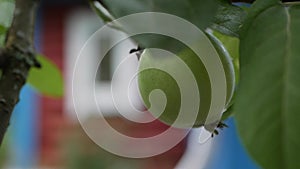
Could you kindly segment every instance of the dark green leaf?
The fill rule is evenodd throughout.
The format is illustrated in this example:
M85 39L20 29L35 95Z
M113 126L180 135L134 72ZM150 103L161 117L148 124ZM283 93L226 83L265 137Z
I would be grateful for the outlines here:
M0 35L5 34L7 29L7 28L2 25L0 25Z
M135 13L144 12L162 12L172 14L183 18L191 22L197 26L202 29L206 28L213 18L218 6L216 0L202 0L200 1L190 0L136 0L102 0L112 14L117 18L131 14Z
M300 70L300 37L299 33L300 27L300 5L288 5L278 4L260 12L252 21L247 30L244 34L240 44L241 70L241 78L235 102L235 113L238 129L243 142L251 155L264 169L295 169L300 168L299 156L300 148L300 135L299 133L300 125L299 121L300 117L300 78L299 74Z
M30 70L30 73L28 79L28 83L34 87L38 91L42 94L57 97L59 97L63 95L63 80L61 72L54 63L45 57L41 55L37 55L37 60L41 63L42 67L43 68L39 69L34 68Z
M241 36L245 33L246 33L249 27L252 23L252 20L256 18L257 14L258 15L266 9L270 7L280 3L280 0L256 0L252 5L248 11L247 17L245 19L241 28L240 32L240 36Z
M235 6L228 2L220 1L219 4L220 4L216 15L215 16L212 23L211 28L220 32L226 35L232 36L239 37L239 31L242 24L246 16L246 13L242 8Z
M7 28L6 28L2 25L0 25L0 47L4 46L5 37L6 35Z
M200 1L190 0L130 0L103 0L104 4L114 17L117 18L128 15L136 13L145 12L159 12L171 14L183 18L197 26L199 28L203 30L210 24L217 10L218 6L217 0L202 0ZM165 49L176 53L182 49L182 45L173 39L165 36L150 34L144 34L132 37L139 45L146 48L157 47ZM130 23L121 23L126 32L130 32L135 29L134 24ZM141 21L137 21L139 25L145 25L149 21L143 20ZM165 27L169 25L166 22L165 25L161 24L157 24L157 27ZM187 31L186 29L181 31Z

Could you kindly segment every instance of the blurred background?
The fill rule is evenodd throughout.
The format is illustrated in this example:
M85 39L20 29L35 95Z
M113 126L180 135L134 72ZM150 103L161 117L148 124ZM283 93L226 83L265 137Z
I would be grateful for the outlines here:
M220 134L204 144L198 143L199 129L193 129L188 136L172 149L162 154L150 158L138 159L123 158L112 154L102 149L89 139L78 122L72 101L71 88L72 72L76 58L81 48L91 35L104 24L90 9L84 0L43 0L38 12L35 40L35 44L38 51L44 54L57 65L63 73L65 85L65 95L61 98L53 98L39 95L31 86L25 86L21 94L21 101L15 109L9 130L0 151L0 167L6 169L81 169L85 168L94 169L194 169L256 169L260 168L249 157L241 144L237 135L233 117L226 121L229 127L220 132ZM117 65L132 48L136 48L136 44L130 41L126 41L115 47L105 58L99 68L96 79L96 89L97 97L103 105L103 110L110 125L121 133L134 137L147 137L154 136L166 130L167 126L158 121L145 124L140 124L132 122L119 115L117 111L113 106L110 88L112 74ZM97 108L89 105L89 101L85 100L85 90L91 88L93 84L88 84L83 80L79 82L83 87L80 99L83 104L82 109L86 111L86 123L101 126L97 114ZM101 52L101 46L108 45L113 37L108 36L99 40L99 44L90 49L91 53ZM129 63L124 75L137 69L137 59ZM91 74L92 71L87 65L81 75L83 79L94 78ZM137 91L132 90L133 103L142 109L141 101L139 100ZM150 147L145 147L142 151L146 151ZM178 129L178 133L186 132ZM93 62L92 59L86 62Z

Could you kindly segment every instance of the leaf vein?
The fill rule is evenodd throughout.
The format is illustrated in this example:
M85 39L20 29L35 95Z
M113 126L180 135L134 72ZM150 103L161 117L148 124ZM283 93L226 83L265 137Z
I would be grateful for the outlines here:
M291 47L291 17L289 11L290 8L285 6L284 11L285 12L287 21L286 22L286 34L285 53L283 67L283 83L282 96L281 115L281 129L282 149L282 153L285 153L286 149L285 150L286 145L285 141L286 137L286 131L284 130L287 130L285 124L286 121L285 114L288 108L288 99L289 99L288 95L288 91L289 75L288 77L289 71L289 63ZM282 158L283 163L283 167L286 167L286 160L284 155Z

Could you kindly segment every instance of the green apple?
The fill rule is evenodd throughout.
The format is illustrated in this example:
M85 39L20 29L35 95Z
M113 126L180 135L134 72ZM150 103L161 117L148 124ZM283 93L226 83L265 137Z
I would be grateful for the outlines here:
M140 93L145 105L153 115L155 117L159 119L163 122L169 125L173 125L179 113L181 104L181 97L180 88L175 79L167 72L162 70L176 70L180 69L174 61L179 57L189 68L196 81L200 98L199 109L193 124L185 124L191 122L181 121L176 127L188 126L197 127L204 126L210 108L211 100L211 85L207 71L204 65L198 56L190 49L186 48L176 56L158 56L154 55L146 49L141 56L139 65L138 84ZM232 60L228 53L219 40L209 33L207 36L215 48L223 65L226 79L227 90L226 97L226 106L230 101L233 94L235 82L234 68L233 65ZM166 98L167 102L162 112L156 111L151 111L151 104L160 104L158 99L150 102L150 93L154 91L158 89L163 92ZM182 73L178 75L183 78L189 75ZM188 116L190 112L184 112ZM163 69L156 69L156 66L161 68ZM153 66L155 68L146 69ZM217 123L220 119L216 119ZM216 113L222 113L221 111Z

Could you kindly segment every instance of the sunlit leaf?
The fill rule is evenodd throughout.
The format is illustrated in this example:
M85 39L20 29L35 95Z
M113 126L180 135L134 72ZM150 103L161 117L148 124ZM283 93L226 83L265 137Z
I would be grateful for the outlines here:
M37 60L41 63L42 67L41 69L33 68L30 71L30 73L28 79L28 83L33 86L36 90L45 95L59 97L63 95L63 80L61 72L57 66L51 61L44 56L40 55L37 55Z
M236 81L238 84L239 78L239 39L235 37L228 36L215 31L213 34L221 41L229 53L233 60L235 72Z

